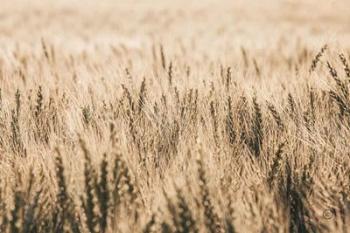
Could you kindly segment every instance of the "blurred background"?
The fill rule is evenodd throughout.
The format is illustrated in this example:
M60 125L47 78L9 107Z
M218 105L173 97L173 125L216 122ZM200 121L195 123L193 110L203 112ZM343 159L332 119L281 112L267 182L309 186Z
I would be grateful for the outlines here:
M41 38L52 40L56 43L74 47L82 41L87 44L118 43L128 47L139 47L151 41L160 41L164 43L174 43L179 40L190 46L195 41L197 46L202 47L210 46L219 49L227 48L236 43L263 48L272 43L287 41L291 43L299 40L307 44L328 42L341 43L347 43L350 30L350 3L346 0L310 0L306 1L296 0L237 0L233 1L195 0L180 1L160 0L153 1L147 0L142 1L90 0L61 0L57 1L45 0L34 0L26 1L20 0L6 1L2 0L0 11L0 46L3 47L9 43L32 43Z

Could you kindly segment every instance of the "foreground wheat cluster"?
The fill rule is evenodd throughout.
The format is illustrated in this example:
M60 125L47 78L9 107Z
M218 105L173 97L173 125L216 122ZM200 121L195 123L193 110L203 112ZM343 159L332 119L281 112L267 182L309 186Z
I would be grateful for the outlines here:
M34 1L29 6L19 0L1 7L0 99L0 232L140 232L187 233L191 232L230 233L264 232L269 233L350 232L350 54L349 45L335 43L322 37L329 24L334 29L347 15L328 10L330 5L320 6L315 24L297 10L312 7L298 1L282 7L272 0L262 0L271 3L272 9L263 9L253 1L245 1L214 3L208 0L192 5L185 2L159 1L152 3L101 1L87 0L83 5L78 1ZM290 8L296 13L287 17L282 13ZM293 26L294 36L284 37ZM266 28L261 32L257 22ZM267 19L258 15L272 15ZM304 23L305 30L297 30Z

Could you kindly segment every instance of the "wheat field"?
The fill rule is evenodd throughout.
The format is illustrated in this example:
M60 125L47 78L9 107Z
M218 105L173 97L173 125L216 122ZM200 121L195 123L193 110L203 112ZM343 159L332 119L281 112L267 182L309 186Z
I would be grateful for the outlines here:
M0 232L27 233L35 232L170 233L345 233L350 232L350 25L350 3L346 0L235 0L180 0L176 1L164 0L56 0L0 0Z

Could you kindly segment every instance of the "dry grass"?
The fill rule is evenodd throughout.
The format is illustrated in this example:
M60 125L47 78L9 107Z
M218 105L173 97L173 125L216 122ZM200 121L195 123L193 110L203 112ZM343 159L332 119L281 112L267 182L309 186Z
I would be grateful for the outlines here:
M4 3L0 10L0 170L0 232L211 232L284 232L297 233L322 232L343 233L350 232L350 147L350 52L347 1L235 1L135 1L45 1L34 0L30 2L18 0Z

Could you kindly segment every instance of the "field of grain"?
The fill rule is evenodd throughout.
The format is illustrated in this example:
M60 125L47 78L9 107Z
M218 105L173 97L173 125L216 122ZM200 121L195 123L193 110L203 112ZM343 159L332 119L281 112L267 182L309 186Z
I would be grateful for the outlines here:
M350 232L350 6L348 0L199 0L139 0L14 0L0 1L0 232L27 233L37 232L176 233L345 233Z

